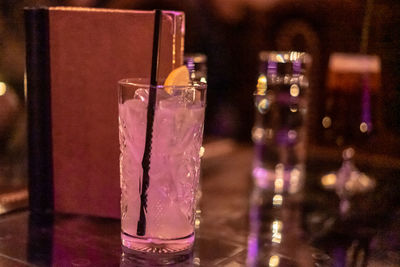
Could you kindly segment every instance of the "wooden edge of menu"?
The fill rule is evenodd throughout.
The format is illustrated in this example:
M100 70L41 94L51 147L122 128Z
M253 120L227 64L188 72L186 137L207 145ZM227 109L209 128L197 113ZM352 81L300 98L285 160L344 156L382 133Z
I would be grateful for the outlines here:
M29 179L28 183L29 191L29 203L31 212L36 213L50 213L53 209L53 182L52 177L53 171L52 167L51 116L50 103L51 99L50 80L49 23L49 13L48 8L25 8L24 12L26 41L26 82L29 87L27 90L28 128L28 173Z

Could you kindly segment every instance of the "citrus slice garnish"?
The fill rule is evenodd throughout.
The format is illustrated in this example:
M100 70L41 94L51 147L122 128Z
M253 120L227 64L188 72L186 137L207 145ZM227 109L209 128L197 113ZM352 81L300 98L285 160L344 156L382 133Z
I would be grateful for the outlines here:
M173 70L168 76L164 83L165 89L165 90L168 94L172 94L172 90L171 86L186 86L188 85L190 80L188 68L184 65Z

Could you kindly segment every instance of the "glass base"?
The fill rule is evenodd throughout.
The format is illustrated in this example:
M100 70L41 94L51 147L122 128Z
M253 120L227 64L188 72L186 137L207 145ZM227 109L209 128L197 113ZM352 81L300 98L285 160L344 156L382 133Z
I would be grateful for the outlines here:
M277 193L287 193L291 194L298 193L302 189L303 183L303 172L300 166L285 170L282 168L283 164L277 164L278 168L272 169L266 168L261 166L253 167L252 176L255 184L257 188L259 188Z
M194 241L194 233L182 238L176 239L166 239L148 238L144 238L134 237L128 234L121 232L122 245L124 249L124 252L134 254L138 252L143 253L156 255L165 254L175 254L186 253L192 249Z
M177 252L176 253L162 254L150 253L144 252L134 251L123 246L122 247L123 252L121 256L120 267L145 266L165 266L169 265L178 266L192 266L193 262L193 250Z

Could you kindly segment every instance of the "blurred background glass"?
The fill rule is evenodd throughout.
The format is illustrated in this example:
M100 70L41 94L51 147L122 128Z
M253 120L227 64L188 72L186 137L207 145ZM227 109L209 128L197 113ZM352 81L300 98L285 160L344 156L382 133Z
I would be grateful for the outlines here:
M0 2L0 80L7 90L0 97L0 183L22 188L26 183L26 148L24 82L24 64L25 54L23 14L23 6L48 5L81 6L132 9L152 9L156 8L182 10L186 13L185 53L203 53L207 58L208 102L205 129L206 140L212 137L232 137L239 141L251 143L251 129L253 125L253 92L258 78L258 52L262 50L286 50L304 51L310 54L313 60L310 78L310 105L308 127L309 139L312 146L309 157L324 156L335 162L337 169L340 165L340 148L330 145L325 135L326 129L323 125L330 91L326 90L329 59L331 54L336 52L351 53L359 52L362 38L367 34L369 40L366 54L379 56L381 63L381 97L372 99L381 107L378 120L383 125L381 134L376 137L376 143L389 149L379 152L393 162L398 162L400 123L400 70L398 62L400 54L400 2L396 0L335 0L331 1L291 0L189 0L185 1L173 0L98 0L16 1L6 0ZM333 152L326 153L325 147L331 147ZM370 23L363 23L368 14Z
M294 193L299 192L302 187L305 174L306 139L307 135L306 128L308 101L309 71L312 60L308 53L291 51L261 51L260 56L260 69L256 89L254 93L255 115L255 122L252 132L252 139L254 143L254 155L252 175L256 186L279 193L285 192Z
M207 83L207 56L203 54L199 53L195 53L191 54L185 54L184 57L184 63L187 67L189 71L190 79L195 83Z
M322 125L325 129L323 138L326 146L336 145L342 149L342 163L339 169L322 177L322 185L326 188L335 190L341 200L341 210L344 214L351 208L348 200L352 195L366 192L372 190L375 186L375 179L358 168L354 162L355 154L363 153L366 157L370 153L385 152L385 145L389 144L391 140L385 140L385 144L380 145L377 139L384 131L380 112L382 108L379 104L382 96L380 82L381 72L380 57L363 54L355 54L335 53L330 56L328 71L325 112ZM379 162L372 164L378 166Z

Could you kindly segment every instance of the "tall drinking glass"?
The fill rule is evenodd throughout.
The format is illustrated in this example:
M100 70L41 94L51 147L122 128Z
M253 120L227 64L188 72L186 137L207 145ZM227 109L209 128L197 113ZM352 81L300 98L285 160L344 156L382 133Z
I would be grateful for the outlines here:
M296 193L301 189L304 177L306 149L306 120L307 106L308 70L312 59L307 53L290 51L288 52L264 51L259 54L260 60L260 69L257 88L254 94L255 110L255 124L252 131L252 137L255 147L255 151L252 174L256 185L264 189L270 190L276 193Z
M137 251L158 254L166 254L189 250L194 242L194 226L197 188L200 171L200 150L202 142L206 93L206 84L201 84L182 86L157 86L156 102L152 138L148 189L143 193L143 170L141 164L145 146L149 81L142 79L126 79L119 82L119 110L120 158L121 205L122 243L124 248L131 252ZM139 230L138 220L142 209L144 211L145 229Z

